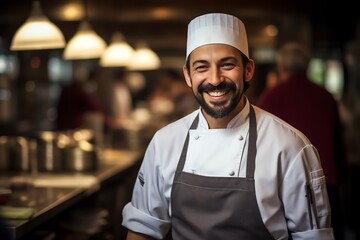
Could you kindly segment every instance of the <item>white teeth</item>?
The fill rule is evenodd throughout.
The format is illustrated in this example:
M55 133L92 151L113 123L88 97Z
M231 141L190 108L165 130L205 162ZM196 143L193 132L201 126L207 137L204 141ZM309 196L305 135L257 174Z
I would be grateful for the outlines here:
M215 91L217 92L213 91L215 92L208 92L209 95L214 97L218 97L226 94L226 91Z

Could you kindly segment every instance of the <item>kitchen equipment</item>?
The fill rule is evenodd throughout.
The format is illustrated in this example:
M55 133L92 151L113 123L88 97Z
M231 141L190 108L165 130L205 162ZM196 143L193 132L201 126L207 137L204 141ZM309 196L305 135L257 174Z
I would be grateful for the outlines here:
M0 136L0 172L5 172L9 170L10 168L10 159L9 138L6 136Z
M0 206L0 215L7 219L25 220L30 218L35 212L35 210L34 208L26 207L20 207L4 206Z
M13 157L12 162L12 170L17 171L29 172L31 169L30 149L29 144L29 140L26 138L21 136L17 136L12 139L12 153Z
M37 152L38 158L38 167L39 171L54 172L58 172L63 170L63 164L61 154L61 149L59 146L59 133L54 131L44 131L39 133L39 136L37 144L38 146Z
M77 142L82 141L86 141L93 144L96 144L95 134L93 130L92 129L82 128L81 129L77 129L73 131L72 136L76 143Z
M83 141L79 141L76 145L68 146L63 149L63 158L66 172L67 171L81 171L79 172L88 171L92 171L97 169L98 165L98 159L96 151L94 145L86 141L82 140Z

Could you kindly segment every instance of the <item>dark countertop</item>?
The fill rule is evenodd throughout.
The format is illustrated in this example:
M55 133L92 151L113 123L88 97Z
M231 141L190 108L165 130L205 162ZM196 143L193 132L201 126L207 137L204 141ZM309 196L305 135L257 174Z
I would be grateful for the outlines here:
M39 173L35 176L30 174L21 174L21 176L6 176L0 177L0 183L3 185L13 181L22 181L27 183L12 189L11 199L4 206L19 207L25 207L34 209L34 214L28 219L19 219L15 220L5 219L10 228L12 239L18 239L26 235L42 223L55 217L56 215L65 211L75 204L89 196L111 182L121 179L122 175L136 167L143 155L143 151L134 151L112 150L103 150L99 166L97 170L91 172L69 173L58 173L54 174L48 173Z

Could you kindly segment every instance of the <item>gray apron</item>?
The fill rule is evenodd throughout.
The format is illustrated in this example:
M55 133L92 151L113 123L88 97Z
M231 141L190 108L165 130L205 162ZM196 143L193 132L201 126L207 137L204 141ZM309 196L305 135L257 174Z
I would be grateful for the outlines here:
M257 135L255 114L252 106L250 104L249 144L246 174L246 178L232 177L211 177L192 174L182 171L185 164L188 145L189 143L189 132L186 138L174 178L171 195L172 221L172 238L175 240L218 240L238 240L242 239L247 240L259 240L274 239L265 226L262 220L256 199L255 190L254 179L256 148L256 141ZM197 116L189 129L197 129L198 121L199 116Z

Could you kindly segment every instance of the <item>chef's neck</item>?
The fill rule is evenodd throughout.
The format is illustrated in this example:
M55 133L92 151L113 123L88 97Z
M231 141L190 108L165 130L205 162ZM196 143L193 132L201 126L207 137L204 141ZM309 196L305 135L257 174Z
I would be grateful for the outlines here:
M215 118L209 115L204 111L202 109L202 112L207 122L209 129L216 129L227 128L227 127L229 123L236 115L240 113L243 108L245 107L246 101L246 97L243 96L241 100L235 108L227 115L221 118Z

